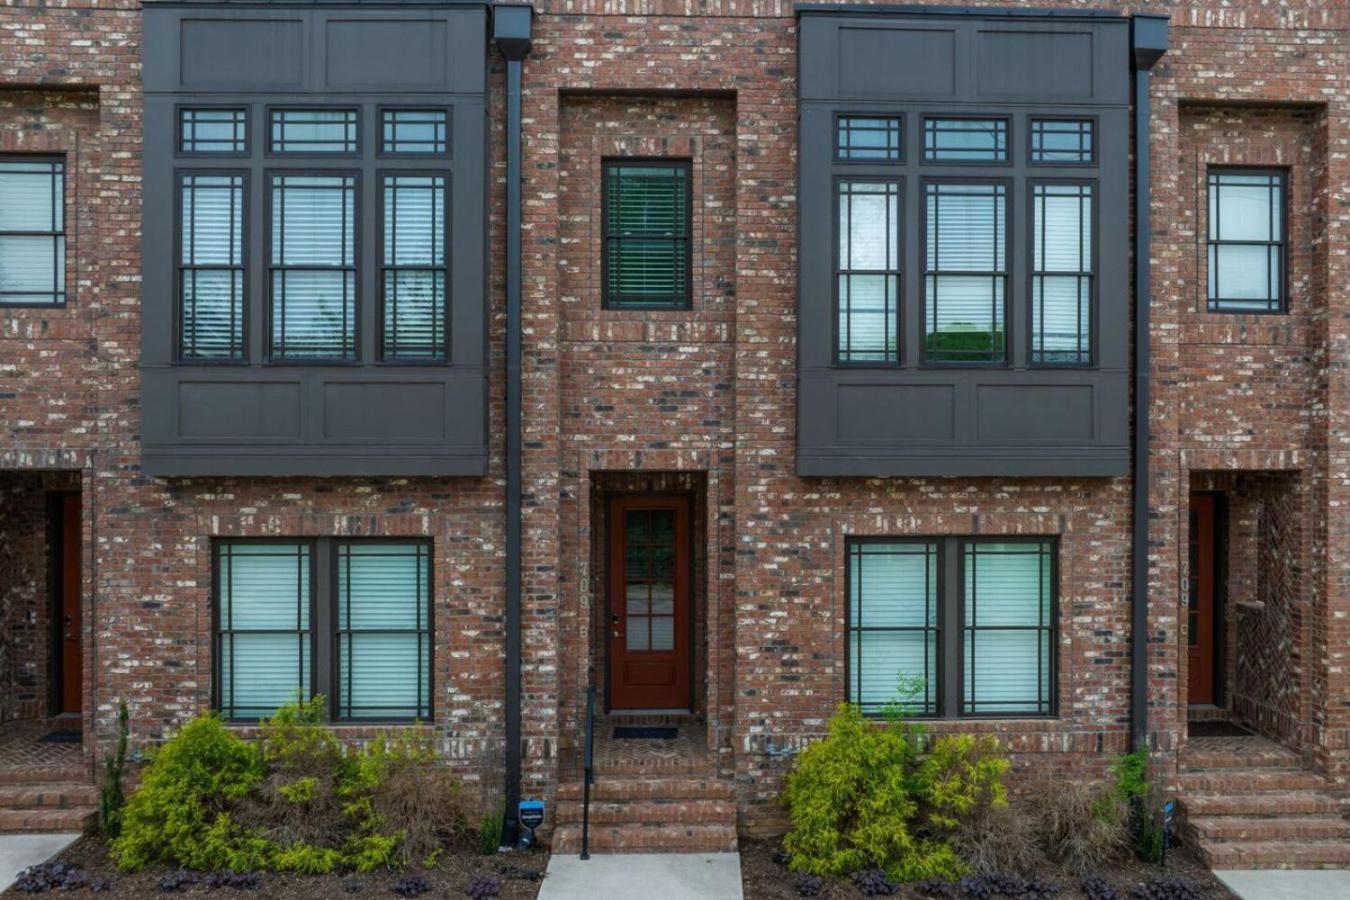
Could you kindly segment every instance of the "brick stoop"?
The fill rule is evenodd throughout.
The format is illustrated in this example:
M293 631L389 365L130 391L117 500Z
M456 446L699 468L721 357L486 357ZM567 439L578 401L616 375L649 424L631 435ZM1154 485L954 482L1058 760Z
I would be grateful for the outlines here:
M1193 740L1183 756L1179 784L1185 837L1189 838L1211 869L1350 868L1350 810L1331 784L1317 774L1301 768L1296 753L1255 737L1246 747L1231 740L1208 745Z
M737 810L732 782L712 776L663 773L659 775L599 774L592 786L590 817L590 849L594 852L720 852L737 850ZM578 853L582 847L583 787L579 780L560 785L552 847L554 853Z
M30 770L0 770L0 833L33 832L83 831L97 820L98 790L83 770L45 769L38 768Z

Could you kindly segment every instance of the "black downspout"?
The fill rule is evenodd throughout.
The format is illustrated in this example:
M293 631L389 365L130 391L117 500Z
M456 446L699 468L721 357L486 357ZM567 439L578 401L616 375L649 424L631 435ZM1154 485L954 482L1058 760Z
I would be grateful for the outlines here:
M531 48L531 5L493 5L493 37L506 62L506 325L505 522L506 580L505 637L505 756L503 846L514 846L517 833L522 771L521 681L522 449L522 141L522 65Z
M1150 367L1149 316L1151 269L1149 103L1150 70L1166 51L1168 20L1166 16L1136 15L1130 20L1134 70L1135 156L1135 305L1134 476L1132 488L1131 697L1131 749L1148 751L1148 585L1149 535Z

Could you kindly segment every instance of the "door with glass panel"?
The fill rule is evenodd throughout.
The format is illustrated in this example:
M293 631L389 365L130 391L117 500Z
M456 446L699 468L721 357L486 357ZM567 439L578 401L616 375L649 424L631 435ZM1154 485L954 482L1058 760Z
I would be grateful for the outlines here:
M609 708L616 710L682 710L691 708L690 659L689 498L677 495L623 495L611 500L609 524Z

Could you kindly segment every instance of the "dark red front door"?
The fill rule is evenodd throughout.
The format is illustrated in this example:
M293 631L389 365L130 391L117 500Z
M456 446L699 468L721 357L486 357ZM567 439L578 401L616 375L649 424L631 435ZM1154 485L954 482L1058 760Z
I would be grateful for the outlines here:
M1189 588L1187 625L1188 645L1188 704L1206 705L1215 703L1215 611L1216 507L1214 494L1192 494L1190 503Z
M689 627L690 620L689 567L689 498L671 495L627 495L614 498L610 508L609 596L610 627L610 708L618 710L653 710L688 709L690 700Z
M61 587L60 606L60 712L67 713L81 712L82 704L81 568L82 523L81 512L81 498L79 494L68 494L61 497L60 583Z

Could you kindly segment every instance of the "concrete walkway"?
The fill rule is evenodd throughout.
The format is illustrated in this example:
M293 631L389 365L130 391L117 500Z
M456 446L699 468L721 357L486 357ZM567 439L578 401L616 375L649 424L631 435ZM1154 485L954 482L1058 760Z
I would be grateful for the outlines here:
M8 888L24 868L46 862L59 853L80 837L80 833L55 833L51 834L0 834L0 893Z
M635 896L658 898L662 900L743 900L739 853L715 853L708 854L593 854L590 860L582 861L574 854L552 856L537 900L589 900Z
M1214 875L1241 900L1307 900L1311 898L1323 898L1327 900L1350 897L1350 870L1215 870Z

